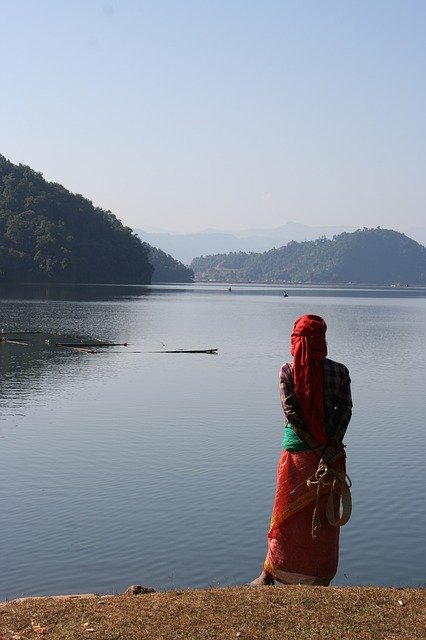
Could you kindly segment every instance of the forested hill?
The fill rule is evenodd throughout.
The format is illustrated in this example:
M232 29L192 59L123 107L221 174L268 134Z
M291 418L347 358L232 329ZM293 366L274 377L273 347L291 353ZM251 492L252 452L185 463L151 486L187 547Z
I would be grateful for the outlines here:
M326 284L349 283L386 285L397 284L411 284L426 285L426 248L399 232L379 228L373 229L364 229L349 233L343 233L331 239L323 237L314 241L290 242L285 246L262 253L238 253L222 254L195 258L191 264L197 281L241 282L302 283Z
M193 271L182 263L160 249L147 244L149 248L149 262L153 265L154 269L152 278L152 282L159 283L173 283L186 283L193 282L194 276Z
M110 212L94 206L91 201L78 194L73 194L59 184L47 182L41 174L24 165L15 165L0 155L0 282L42 282L109 283L142 284L150 283L156 266L164 278L186 282L191 281L192 272L174 259L142 242L130 228L126 227Z

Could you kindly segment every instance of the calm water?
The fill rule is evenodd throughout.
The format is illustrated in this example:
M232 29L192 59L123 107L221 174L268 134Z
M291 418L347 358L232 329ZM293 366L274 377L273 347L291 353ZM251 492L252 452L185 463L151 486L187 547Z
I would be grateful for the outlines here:
M304 312L322 314L328 323L329 356L348 365L353 382L354 414L347 435L348 470L353 482L354 512L348 525L342 529L340 565L335 585L423 586L426 582L424 551L426 516L424 509L426 290L287 289L289 297L285 299L279 287L224 286L196 285L169 287L0 287L0 329L57 331L66 335L94 336L128 344L91 355L47 346L44 335L34 335L29 346L0 343L0 600L24 595L90 591L112 594L136 582L161 589L240 584L258 575L264 555L283 425L277 385L279 366L289 358L289 334L294 320ZM161 354L163 349L219 347L218 355Z

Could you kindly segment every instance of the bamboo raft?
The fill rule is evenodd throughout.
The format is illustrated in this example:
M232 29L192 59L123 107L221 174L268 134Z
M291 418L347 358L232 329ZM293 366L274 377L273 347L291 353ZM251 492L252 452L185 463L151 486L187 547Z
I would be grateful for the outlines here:
M125 343L114 343L98 342L66 343L56 342L53 347L64 347L84 349L86 348L103 347L126 346L129 344Z
M112 347L128 347L128 342L118 343L106 342L99 339L84 340L83 336L68 336L74 342L54 342L49 339L44 340L44 344L59 348L64 348L76 351L93 354L97 353L97 349ZM16 336L28 336L36 334L51 336L59 336L60 332L26 331L6 331L2 330L0 334L0 342L25 346L31 344L27 341ZM137 353L187 354L207 354L214 355L218 353L218 348L194 349L184 349L163 349L156 351L141 351Z
M165 350L153 352L151 353L166 353L171 354L186 353L190 353L194 354L198 353L205 354L217 354L218 350L218 348L212 348L208 349L183 349L169 350Z
M28 342L18 339L13 339L9 338L1 337L1 342L6 343L16 344L26 346L30 345L29 344Z

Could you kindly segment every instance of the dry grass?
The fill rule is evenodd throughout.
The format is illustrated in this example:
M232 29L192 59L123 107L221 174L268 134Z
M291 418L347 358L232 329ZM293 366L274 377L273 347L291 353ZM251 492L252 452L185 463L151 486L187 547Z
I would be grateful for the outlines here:
M0 638L13 639L77 640L90 638L104 640L166 639L171 640L232 640L238 638L242 640L413 640L426 638L426 602L425 591L421 589L349 588L293 587L232 588L166 592L135 596L123 595L79 599L73 598L44 598L10 602L0 605ZM47 628L44 634L37 634L31 622Z

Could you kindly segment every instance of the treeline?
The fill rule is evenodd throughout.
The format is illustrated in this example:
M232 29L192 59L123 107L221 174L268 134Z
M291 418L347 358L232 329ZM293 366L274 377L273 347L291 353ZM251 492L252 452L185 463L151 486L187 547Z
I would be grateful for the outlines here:
M158 283L163 282L169 282L186 283L193 282L194 276L193 270L187 267L182 263L160 249L149 245L147 245L149 248L149 262L153 265L154 269L152 278L152 282Z
M0 282L45 282L150 284L156 266L163 274L183 278L185 282L192 281L192 272L181 264L145 243L128 227L124 226L111 212L94 206L91 201L78 194L73 194L59 184L47 182L41 174L24 165L15 165L0 155Z
M330 239L322 237L314 241L297 242L293 241L280 248L261 253L236 253L202 256L193 260L191 266L194 271L196 280L206 281L335 284L342 283L373 284L387 285L396 284L426 284L426 248L399 232L379 228L373 229L364 228L351 233L343 233Z

